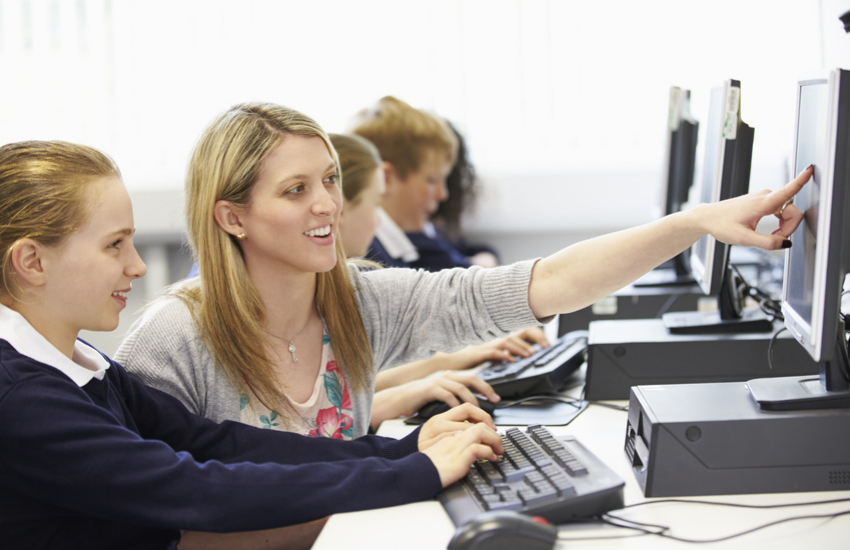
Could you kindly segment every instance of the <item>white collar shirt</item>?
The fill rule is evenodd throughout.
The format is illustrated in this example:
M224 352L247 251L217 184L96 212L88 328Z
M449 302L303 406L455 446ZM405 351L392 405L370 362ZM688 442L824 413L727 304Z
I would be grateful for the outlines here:
M67 376L81 388L93 378L103 379L110 364L98 351L78 340L74 343L73 360L64 355L45 338L19 313L7 307L0 304L0 337L8 342L21 354L57 369Z
M419 259L419 255L416 248L405 233L383 209L379 209L378 214L380 221L376 230L375 236L383 246L391 258L407 262L413 262Z

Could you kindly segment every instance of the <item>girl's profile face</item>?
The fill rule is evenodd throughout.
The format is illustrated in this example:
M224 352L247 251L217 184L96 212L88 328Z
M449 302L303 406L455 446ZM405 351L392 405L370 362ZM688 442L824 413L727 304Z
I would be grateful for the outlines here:
M80 330L109 331L117 328L120 312L125 308L132 281L144 275L146 269L133 244L134 222L130 198L120 179L113 177L105 177L91 185L89 200L95 205L88 220L80 230L55 247L46 247L42 264L47 274L44 299L50 310L50 318L39 330L44 334L46 330L61 337L75 336Z
M342 196L336 166L324 141L319 137L288 135L264 161L252 190L248 208L238 216L246 238L240 242L248 270L271 268L278 275L325 272L331 270L336 265L335 232L342 205Z
M339 221L341 237L346 256L351 257L360 257L365 256L372 241L379 221L378 212L384 192L385 186L383 170L379 167L374 171L353 203L345 199L341 217Z

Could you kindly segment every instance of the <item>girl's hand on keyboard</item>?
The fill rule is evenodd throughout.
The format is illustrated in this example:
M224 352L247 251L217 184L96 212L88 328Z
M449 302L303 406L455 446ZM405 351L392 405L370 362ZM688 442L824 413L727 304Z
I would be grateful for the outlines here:
M486 426L494 433L496 428L492 417L480 408L469 403L465 403L443 413L436 415L423 424L419 434L418 445L419 450L423 451L446 437L455 437L455 433L465 431L479 424Z
M434 464L438 471L443 488L462 478L468 473L470 465L477 460L481 459L495 461L504 450L501 437L492 427L483 422L476 424L468 424L466 429L442 434L437 441L422 451Z
M384 421L402 416L411 416L426 404L433 401L441 401L454 408L464 402L477 406L478 401L474 393L481 393L491 402L495 403L501 400L489 384L474 374L451 371L441 371L433 374L425 378L382 390L375 393L370 423L375 431Z

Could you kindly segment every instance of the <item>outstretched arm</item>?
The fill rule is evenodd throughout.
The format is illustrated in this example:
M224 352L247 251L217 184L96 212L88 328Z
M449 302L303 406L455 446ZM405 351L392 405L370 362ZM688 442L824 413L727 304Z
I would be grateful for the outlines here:
M802 212L790 204L779 214L781 207L794 196L811 177L811 166L794 180L775 192L763 191L716 203L699 205L693 209L673 214L647 224L577 243L539 261L535 266L529 288L529 302L536 318L544 318L554 314L576 311L624 287L655 267L685 250L705 235L710 234L722 242L773 250L781 248L802 219ZM778 215L780 228L771 235L758 234L755 229L759 221L767 215Z

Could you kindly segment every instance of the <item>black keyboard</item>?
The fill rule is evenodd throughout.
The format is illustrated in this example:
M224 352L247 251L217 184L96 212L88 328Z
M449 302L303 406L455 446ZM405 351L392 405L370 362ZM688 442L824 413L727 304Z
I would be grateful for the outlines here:
M522 431L518 428L510 428L502 436L505 452L497 462L479 461L473 464L464 478L446 488L437 496L456 526L460 527L479 514L487 511L510 510L534 516L542 516L553 524L599 515L610 510L622 508L624 481L573 436L555 438L548 429L535 424Z
M505 399L514 399L536 395L556 393L564 389L567 380L586 360L588 330L576 330L563 335L548 348L539 350L531 356L512 362L491 363L476 375L490 384L499 396Z

